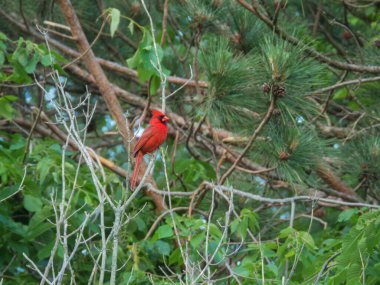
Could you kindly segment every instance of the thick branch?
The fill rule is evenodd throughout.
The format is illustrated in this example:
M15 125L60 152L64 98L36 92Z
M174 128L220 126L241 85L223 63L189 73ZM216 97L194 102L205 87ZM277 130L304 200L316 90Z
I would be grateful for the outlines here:
M355 192L350 188L347 186L327 168L321 165L317 168L317 172L320 178L328 185L332 188L338 191L349 195L356 196Z
M133 78L138 78L137 71L117 63L97 57L93 59L106 69L126 75ZM7 20L24 32L30 34L35 37L41 40L44 40L43 36L38 32L33 29L28 30L25 25L15 19L4 11L0 9L0 15ZM68 46L56 40L49 38L48 40L51 45L65 54L75 58L81 56L81 53L76 51ZM168 76L167 79L168 82L178 85L184 85L192 87L196 85L196 82L193 80L188 81L188 79L175 76ZM207 82L199 81L198 83L200 87L205 88L207 87Z
M75 11L71 4L70 0L58 0L59 4L73 35L77 42L78 47L81 54L87 53L83 57L83 61L90 72L94 77L97 85L103 97L112 116L115 120L122 137L127 150L127 152L129 143L128 138L129 137L128 128L121 106L112 87L95 56L77 18Z

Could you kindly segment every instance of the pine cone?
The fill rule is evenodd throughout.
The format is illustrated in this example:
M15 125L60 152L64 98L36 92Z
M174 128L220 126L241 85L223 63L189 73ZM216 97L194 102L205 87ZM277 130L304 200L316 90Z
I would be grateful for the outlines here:
M262 92L267 93L269 93L271 89L271 88L270 84L266 83L264 83L261 87Z
M352 38L352 34L348 31L344 31L343 34L343 36L342 37L346 40L348 40Z
M241 35L238 33L236 33L232 35L231 38L232 42L234 42L236 44L240 44L241 39Z
M282 160L286 160L288 159L290 155L286 152L285 151L281 151L280 150L279 155L280 160L284 161Z
M286 90L284 86L282 85L275 84L272 88L272 92L273 96L278 97L284 97L286 94Z

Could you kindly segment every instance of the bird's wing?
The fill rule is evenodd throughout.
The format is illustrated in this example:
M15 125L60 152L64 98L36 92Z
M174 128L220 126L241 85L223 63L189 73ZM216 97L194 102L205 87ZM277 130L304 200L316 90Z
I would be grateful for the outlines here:
M135 146L133 152L134 158L138 152L147 142L154 134L153 129L151 126L148 126L144 131L142 135Z

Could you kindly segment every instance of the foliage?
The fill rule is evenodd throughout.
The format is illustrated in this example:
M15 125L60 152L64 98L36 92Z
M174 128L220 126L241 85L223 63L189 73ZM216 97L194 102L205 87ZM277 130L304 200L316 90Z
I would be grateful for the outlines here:
M378 257L378 254L380 238L378 234L378 230L380 225L380 211L368 213L360 217L356 224L342 240L342 252L337 259L337 265L336 269L337 273L328 284L339 284L343 283L348 284L360 284L361 282L369 284L376 284L380 281L378 275L374 274L373 270L369 270L368 277L366 271L369 264L374 269L380 267L380 261Z
M361 182L362 186L360 188L361 191L368 191L377 198L379 194L380 178L379 174L380 172L379 166L380 152L380 138L377 136L368 136L366 137L361 137L353 140L344 147L343 154L349 157L344 165L347 175L355 179L357 183Z
M256 65L255 61L250 57L242 55L234 55L232 50L228 45L228 41L221 39L210 39L208 46L204 48L202 55L202 63L207 73L207 77L210 84L208 97L206 103L206 112L210 118L214 120L216 125L221 125L231 127L231 123L240 123L249 121L251 116L249 114L244 114L243 109L254 110L257 104L253 94L254 90L254 71L252 67Z
M317 107L313 101L304 98L312 91L320 87L325 83L323 78L324 66L320 64L316 64L311 58L304 55L304 50L306 47L301 44L294 46L280 39L266 36L261 46L261 56L256 73L260 75L261 84L268 84L272 91L278 86L283 87L284 90L277 102L277 106L284 118L285 123L299 115L304 116L308 116L317 114Z
M324 153L324 148L322 143L314 132L303 127L289 127L285 128L281 123L273 123L268 126L266 140L267 140L265 144L258 144L259 154L264 159L264 164L270 167L276 167L276 170L286 181L290 181L294 183L301 183L306 182L312 169L315 169Z
M333 285L380 284L380 212L377 208L380 201L379 79L377 71L367 72L358 69L379 68L380 5L367 1L240 1L214 0L144 1L154 24L153 31L141 1L71 1L89 43L95 39L91 47L114 90L133 132L147 124L138 120L147 101L157 109L165 100L170 122L170 133L161 153L157 153L152 174L141 192L131 193L125 174L130 172L132 156L122 142L117 121L111 115L110 109L121 109L106 104L94 75L82 62L89 50L76 57L72 56L78 39L72 38L57 1L0 1L3 9L0 13L0 214L0 284L40 284L42 272L49 266L48 279L56 284L318 284ZM109 169L103 169L96 159L85 157L96 152ZM234 173L220 186L220 179L232 165ZM271 101L275 107L267 122L262 123ZM131 197L135 197L122 212L116 210ZM262 127L250 145L250 138L261 123ZM158 200L167 206L160 212L156 211ZM244 150L245 155L237 165L232 164ZM105 18L107 27L98 35L102 22ZM64 266L61 282L55 282ZM251 11L237 2L250 4ZM304 199L292 200L296 196L308 196ZM159 195L159 200L152 199L152 193ZM161 63L163 73L158 69L157 60ZM86 146L81 149L78 140Z

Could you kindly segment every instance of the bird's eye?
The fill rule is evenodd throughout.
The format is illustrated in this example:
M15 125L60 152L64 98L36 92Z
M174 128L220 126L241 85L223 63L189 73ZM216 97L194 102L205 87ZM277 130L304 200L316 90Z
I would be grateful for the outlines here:
M158 117L160 121L162 121L164 117L164 115L163 117L162 115Z

